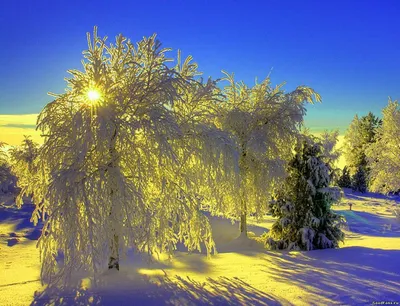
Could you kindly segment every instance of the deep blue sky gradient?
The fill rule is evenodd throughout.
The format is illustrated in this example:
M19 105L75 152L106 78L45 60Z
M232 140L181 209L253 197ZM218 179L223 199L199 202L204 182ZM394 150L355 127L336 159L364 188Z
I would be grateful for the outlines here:
M51 98L47 95L47 91L63 93L68 69L81 68L82 50L86 49L86 32L92 32L94 24L99 26L99 35L108 35L110 43L117 34L121 33L135 41L156 32L164 46L182 50L183 55L192 54L205 76L221 77L221 69L235 73L237 77L252 85L256 76L261 80L273 69L271 76L273 84L287 81L286 90L292 90L298 85L309 85L322 95L323 104L308 107L307 124L314 129L332 128L339 127L343 131L356 113L362 115L370 111L379 114L382 107L386 105L388 95L395 99L400 98L400 1L267 1L123 1L5 0L0 2L0 114L15 114L38 113Z

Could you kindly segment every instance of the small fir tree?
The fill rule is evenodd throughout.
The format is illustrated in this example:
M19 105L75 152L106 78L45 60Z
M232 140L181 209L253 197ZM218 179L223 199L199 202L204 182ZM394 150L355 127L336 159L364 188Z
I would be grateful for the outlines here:
M370 166L366 155L366 151L371 145L375 143L377 138L376 136L380 126L382 125L382 120L374 115L370 111L367 115L360 118L356 115L347 130L345 135L344 156L351 175L352 177L359 171L359 167L362 167L364 172L367 186L369 184L368 179L369 178Z
M338 247L339 241L343 241L344 235L340 228L341 223L344 221L343 217L331 211L331 205L340 199L340 189L330 186L332 178L331 170L328 164L323 161L324 157L322 153L322 145L311 138L307 138L298 145L294 159L290 162L288 170L289 174L283 187L277 193L276 199L270 203L270 209L273 216L279 218L273 225L271 231L265 236L267 247L274 249L307 250L330 248Z
M352 183L349 168L346 166L345 166L342 171L342 173L338 180L338 186L344 188L350 188L352 187Z
M361 166L359 166L357 170L357 171L352 178L352 187L353 191L357 191L363 193L365 193L367 190L367 179L365 171L363 167Z
M3 193L7 193L13 191L15 183L15 177L16 176L12 175L8 156L5 150L6 143L0 142L0 194Z
M35 181L38 177L36 172L38 171L37 164L37 159L39 152L39 145L33 141L30 137L25 135L23 140L20 146L13 147L10 151L12 171L17 177L17 186L21 189L16 199L17 205L22 205L22 198L24 195L29 196L33 198L34 190L39 182Z

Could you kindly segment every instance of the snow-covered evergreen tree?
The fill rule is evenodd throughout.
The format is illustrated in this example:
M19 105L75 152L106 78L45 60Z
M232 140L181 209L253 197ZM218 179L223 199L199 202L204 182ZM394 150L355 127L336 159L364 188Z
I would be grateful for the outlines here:
M4 148L6 144L2 142L0 142L0 184L1 184L6 180L7 176L7 172L8 165L7 160L7 156L4 150Z
M399 145L400 137L400 107L398 101L393 101L389 98L388 104L382 111L383 116L382 121L382 126L378 128L376 142L371 145L366 152L370 168L370 187L372 191L387 192L392 192L400 190L400 149Z
M359 191L357 192L365 193L367 190L367 179L364 167L360 166L359 166L356 173L353 175L352 180L352 184L351 186L354 191Z
M11 160L12 166L12 170L18 179L17 180L17 186L22 189L17 197L17 205L22 205L22 197L25 195L29 196L33 196L37 181L36 180L38 177L37 173L36 159L39 153L39 145L32 140L29 136L24 136L24 140L22 142L20 146L13 147L10 151Z
M239 187L233 193L222 190L217 191L224 199L222 207L217 207L218 212L230 217L240 218L240 230L243 235L247 235L247 217L250 213L257 216L264 214L266 210L266 206L272 195L274 189L282 180L286 174L285 168L292 155L292 150L306 111L305 102L313 103L315 101L320 101L320 97L313 89L303 86L297 87L293 92L285 93L282 88L283 84L273 87L269 77L262 82L250 88L243 83L236 83L233 76L225 73L228 84L223 91L225 99L221 105L222 109L220 123L224 130L228 131L233 135L239 155Z
M116 38L115 44L106 45L106 38L98 37L95 29L93 41L88 37L89 49L84 52L83 71L72 70L66 93L55 96L55 100L45 106L39 116L38 126L45 138L38 159L38 178L41 182L35 190L34 201L37 206L33 216L36 222L42 212L48 215L40 241L42 256L42 278L52 283L67 280L75 270L84 269L98 274L102 270L107 259L109 267L119 269L119 254L130 248L142 252L172 252L177 242L183 241L189 250L198 249L204 241L208 254L215 249L208 220L201 212L202 192L208 196L211 189L223 175L234 179L236 159L230 138L213 124L212 113L217 99L215 82L198 80L197 66L188 59L182 64L179 60L175 67L168 66L167 49L163 49L154 35L139 42L136 46L121 35ZM64 265L58 266L55 257L60 251L64 253ZM206 186L205 175L212 176L211 186Z
M7 155L5 151L5 148L7 144L3 142L0 142L0 162L2 163L6 163L7 161Z
M352 182L349 170L347 166L346 166L342 169L342 173L340 176L338 180L338 186L344 188L351 188L352 186Z
M338 247L339 241L343 241L344 235L339 227L344 218L331 210L331 205L340 199L340 189L336 187L331 187L332 173L329 164L323 161L325 157L322 153L322 144L308 137L299 143L296 150L296 155L289 165L289 174L283 186L278 192L276 199L270 203L270 210L273 216L278 218L269 233L264 236L268 247L274 249L307 250L330 248Z
M16 178L15 177L11 172L10 161L9 163L9 158L5 150L6 144L2 142L0 142L0 194L3 193L7 193L13 191L13 186L14 188Z
M342 153L342 151L337 148L339 134L339 130L334 130L330 132L325 130L318 138L318 140L321 144L321 155L322 161L326 163L330 169L331 179L332 183L337 181L340 174L340 170L337 166L338 160Z
M382 123L381 120L372 113L370 111L367 115L360 118L356 115L347 130L345 135L344 154L346 161L346 163L350 171L350 175L353 176L358 172L361 166L366 176L366 183L368 186L369 167L365 152L370 145L375 142L377 130Z

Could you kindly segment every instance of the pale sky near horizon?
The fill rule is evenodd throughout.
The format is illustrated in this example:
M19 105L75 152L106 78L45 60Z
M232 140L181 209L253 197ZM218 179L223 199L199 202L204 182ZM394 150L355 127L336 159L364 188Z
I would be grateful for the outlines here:
M0 114L0 142L4 142L12 146L20 144L25 134L32 136L33 140L39 143L42 143L42 139L39 131L36 131L36 123L38 114L7 114L9 115ZM311 132L315 133L319 133L325 130L332 130L335 128L324 127L321 121L321 128L317 125L309 127L306 121L305 126L310 128Z
M43 142L40 132L35 130L37 117L38 114L26 114L24 115L0 115L0 131L3 133L0 133L0 142L5 142L8 146L16 146L20 144L24 137L24 135L30 135L34 141L40 144ZM344 140L344 136L340 134L338 141L337 147L339 148L343 146ZM341 156L338 162L338 167L343 168L345 164L344 156ZM319 134L322 130L313 129L310 131L315 134Z
M20 144L24 137L24 135L30 135L35 142L42 143L42 140L40 136L40 132L36 130L36 126L37 114L10 115L0 114L0 142L4 142L9 145L15 146Z

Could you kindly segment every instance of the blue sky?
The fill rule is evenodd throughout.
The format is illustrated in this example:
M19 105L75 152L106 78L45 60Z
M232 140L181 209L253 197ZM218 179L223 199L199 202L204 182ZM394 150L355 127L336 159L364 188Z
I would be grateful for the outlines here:
M400 1L178 1L48 1L15 0L0 2L0 114L37 114L52 97L47 96L48 91L62 93L65 87L64 78L68 76L67 69L81 68L82 50L86 49L86 32L92 32L94 24L99 26L99 35L108 35L110 43L117 34L121 33L135 41L156 32L164 46L182 50L184 55L192 54L205 76L222 77L221 70L231 72L249 84L253 84L255 77L264 78L273 68L271 76L274 84L287 81L286 90L292 90L298 85L309 85L322 95L323 104L309 107L306 123L311 129L340 128L343 132L356 113L362 115L370 111L379 114L382 107L386 105L388 95L395 99L400 98Z

